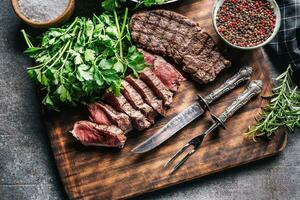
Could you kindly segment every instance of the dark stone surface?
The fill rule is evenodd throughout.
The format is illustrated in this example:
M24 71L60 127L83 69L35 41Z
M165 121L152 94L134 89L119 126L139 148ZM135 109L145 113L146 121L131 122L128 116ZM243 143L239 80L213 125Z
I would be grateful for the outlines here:
M45 200L49 199L59 200L67 198L57 172L49 144L48 136L41 118L39 101L36 95L34 84L27 77L25 69L33 63L21 52L26 48L19 31L24 25L16 18L10 5L10 1L1 1L0 12L0 134L0 200ZM286 150L280 155L251 164L230 170L177 186L145 195L141 198L148 199L226 199L300 199L300 175L299 158L300 152L300 131L297 133L289 136L289 141ZM85 13L84 4L90 5L91 0L80 1L81 9L76 10L78 14Z

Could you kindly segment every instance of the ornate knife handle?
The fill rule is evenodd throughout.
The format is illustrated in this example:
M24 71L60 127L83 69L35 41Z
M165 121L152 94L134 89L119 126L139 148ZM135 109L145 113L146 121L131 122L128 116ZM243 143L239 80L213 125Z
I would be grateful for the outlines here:
M229 79L218 88L204 98L205 104L209 104L221 97L224 94L228 92L236 87L242 82L250 79L251 76L253 71L252 68L253 67L245 66L244 66L232 77Z
M245 91L240 95L237 98L221 115L219 118L220 122L220 123L224 124L227 119L233 115L242 107L247 104L250 99L259 94L262 90L262 81L260 80L254 80L250 82Z

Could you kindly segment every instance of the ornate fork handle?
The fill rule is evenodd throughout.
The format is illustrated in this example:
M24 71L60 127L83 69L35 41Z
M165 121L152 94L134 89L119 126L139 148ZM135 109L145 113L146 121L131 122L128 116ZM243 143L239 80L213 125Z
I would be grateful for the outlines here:
M209 104L211 103L222 96L224 94L228 92L236 87L242 82L246 80L249 80L253 72L252 67L246 66L244 67L242 67L234 76L229 79L218 88L204 98L207 104Z
M248 101L253 97L259 94L262 90L262 81L260 80L254 80L252 81L251 81L247 88L232 104L228 107L226 109L221 115L219 118L219 121L220 119L222 123L226 123L224 122L233 115L234 115L236 111L237 111L242 107L247 104Z

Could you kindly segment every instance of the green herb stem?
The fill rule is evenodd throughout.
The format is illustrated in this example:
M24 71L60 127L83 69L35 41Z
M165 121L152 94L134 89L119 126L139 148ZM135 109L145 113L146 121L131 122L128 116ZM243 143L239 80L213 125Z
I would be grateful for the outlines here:
M120 27L119 23L119 19L116 11L114 8L113 12L115 20L116 28L117 26L118 37L118 41L119 49L120 57L123 57L123 47L121 38L122 38Z
M26 43L28 44L26 45L30 48L33 48L34 47L29 38L27 34L23 28L21 31L21 33L22 33Z
M57 56L56 60L48 67L51 68L55 65L56 65L57 62L62 58L63 54L64 54L71 43L70 39L65 45L61 52L60 51L58 58Z
M122 26L120 35L123 36L127 23L128 12L128 8L126 6L125 11L125 13L124 14Z
M257 124L252 127L250 127L247 133L245 133L246 136L255 140L259 136L264 136L269 137L273 136L277 129L281 127L285 127L292 131L300 127L300 93L297 89L297 87L293 87L293 85L291 77L293 72L291 66L289 66L286 71L279 76L275 79L280 83L277 87L273 89L273 94L271 97L270 103L267 107L263 108L263 111L259 120L257 120Z

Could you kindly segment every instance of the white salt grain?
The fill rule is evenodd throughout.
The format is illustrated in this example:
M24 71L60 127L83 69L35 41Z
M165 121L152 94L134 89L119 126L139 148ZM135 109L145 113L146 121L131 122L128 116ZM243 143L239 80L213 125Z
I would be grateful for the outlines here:
M53 20L64 12L68 4L69 0L19 0L19 6L21 11L26 17L32 21L37 22L47 22Z

